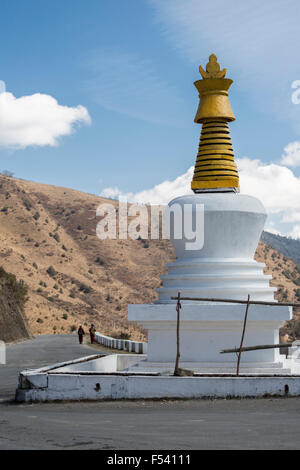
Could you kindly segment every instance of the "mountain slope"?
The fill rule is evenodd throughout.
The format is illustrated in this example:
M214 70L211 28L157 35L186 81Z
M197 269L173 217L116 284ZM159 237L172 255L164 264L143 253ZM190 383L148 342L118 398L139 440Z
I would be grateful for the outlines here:
M15 276L6 272L3 268L0 268L0 340L8 342L29 338L29 330L24 311L24 307L27 297L27 287L17 280Z
M289 258L294 259L295 263L300 264L300 240L296 240L291 238L278 235L263 231L261 238L262 242L263 242L269 245L274 249L280 251L284 255Z
M155 290L160 284L160 276L165 270L165 263L175 257L169 242L164 241L110 240L100 241L96 235L96 225L99 220L96 216L96 207L103 202L109 202L117 206L117 201L108 201L99 197L64 188L56 187L0 176L0 263L6 270L15 274L27 284L29 289L29 300L26 306L26 312L32 333L59 333L68 332L80 324L89 324L92 320L103 333L123 330L137 339L144 337L142 332L134 325L127 325L127 304L151 302L156 298Z

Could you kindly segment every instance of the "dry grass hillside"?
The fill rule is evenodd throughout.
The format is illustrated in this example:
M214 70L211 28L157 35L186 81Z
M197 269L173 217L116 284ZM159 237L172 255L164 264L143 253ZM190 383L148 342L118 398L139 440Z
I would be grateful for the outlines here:
M0 264L5 270L14 274L25 282L29 289L29 299L26 305L26 312L32 334L54 333L68 333L80 324L87 326L92 322L104 333L116 334L125 333L136 339L143 338L143 333L134 325L127 325L127 303L135 303L151 302L156 298L155 290L160 284L160 276L165 270L165 263L175 257L169 243L165 241L99 240L96 235L96 225L100 219L96 217L96 209L101 202L109 202L117 206L117 202L103 199L99 197L64 188L34 183L0 175Z
M0 175L0 266L25 282L29 289L29 299L26 305L26 313L32 334L55 333L67 333L77 328L79 324L86 326L93 322L99 330L107 334L118 335L122 333L136 339L144 338L143 333L136 325L127 323L127 304L153 302L156 297L155 289L160 286L160 275L166 272L165 263L175 258L171 244L167 241L135 240L99 240L96 235L96 225L100 219L96 215L96 207L103 202L109 202L117 206L117 202L69 189L25 181ZM293 262L261 242L257 251L257 260L265 262L267 266L266 272L274 276L272 283L280 288L276 297L280 300L300 300L300 270Z
M264 262L266 265L265 273L274 276L270 284L278 289L274 297L280 302L285 302L300 303L300 266L298 265L292 260L286 257L281 253L271 248L269 245L259 242L255 258L260 262ZM300 308L294 308L293 315L293 320L287 322L281 330L282 340L289 340L300 339Z
M1 266L0 269L0 340L7 342L29 339L30 334L24 310L24 305L26 304L28 292L27 287L20 281L18 281L14 275L6 272Z

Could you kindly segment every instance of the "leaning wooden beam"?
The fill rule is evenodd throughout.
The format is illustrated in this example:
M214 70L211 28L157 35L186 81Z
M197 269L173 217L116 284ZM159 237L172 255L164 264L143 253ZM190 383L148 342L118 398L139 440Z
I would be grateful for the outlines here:
M243 327L242 335L241 339L240 346L238 354L237 365L236 375L239 376L240 364L241 356L242 352L243 344L246 328L247 319L249 307L250 305L250 295L248 295L247 304L244 320Z
M185 297L181 297L180 300L183 301L203 301L212 302L231 303L244 304L248 304L247 300L226 299L206 298L197 298ZM249 304L252 305L266 305L277 306L281 307L284 306L299 307L300 309L300 303L281 303L275 302L259 301L251 300ZM178 297L171 297L171 300L178 300Z
M177 303L176 312L177 310L177 345L176 360L174 372L174 376L179 376L180 374L179 368L180 352L180 311L181 307L180 298L180 292L178 292Z
M279 343L281 344L269 345L261 345L246 347L242 347L241 349L242 352L258 350L269 349L281 348L288 347L292 347L293 345L293 343ZM234 353L238 353L240 350L239 348L234 348L236 349L230 349L222 350L221 349L220 354Z

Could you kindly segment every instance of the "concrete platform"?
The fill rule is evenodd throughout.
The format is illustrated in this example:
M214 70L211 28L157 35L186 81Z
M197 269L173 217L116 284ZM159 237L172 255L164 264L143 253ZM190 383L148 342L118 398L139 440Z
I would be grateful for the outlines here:
M237 377L220 368L218 374L198 372L193 377L174 377L170 369L170 364L160 364L159 370L153 363L152 369L147 363L146 356L121 354L102 357L93 355L73 361L53 365L46 368L21 372L19 378L19 386L16 392L16 401L23 402L69 400L90 400L151 399L200 398L209 397L213 398L240 397L289 396L300 396L300 375L293 375L290 370L282 368L280 374L275 368L265 369L259 374L249 367L242 368L241 375ZM169 366L167 370L163 370L165 366Z

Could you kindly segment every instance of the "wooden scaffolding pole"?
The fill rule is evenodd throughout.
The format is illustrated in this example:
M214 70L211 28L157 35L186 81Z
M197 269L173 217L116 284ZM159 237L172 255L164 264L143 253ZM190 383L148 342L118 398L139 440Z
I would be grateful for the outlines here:
M177 310L177 349L175 367L174 372L174 376L179 376L180 374L179 370L180 350L180 314L181 304L180 300L181 294L182 293L178 292L177 303L176 312Z
M294 347L294 343L288 342L290 343L282 343L271 345L259 345L247 347L238 348L222 350L221 349L220 354L238 353L241 350L243 352L259 350L273 349Z
M248 298L246 310L244 319L242 335L240 344L238 356L237 365L236 375L239 376L240 363L242 351L243 344L246 328L247 318L249 309L250 301L250 296L248 293Z
M231 303L243 304L247 305L249 301L245 300L228 299L212 298L201 298L185 297L181 297L181 301L203 301L210 302ZM259 301L251 300L248 305L260 305L277 306L281 307L282 306L299 307L300 309L300 303L283 303L275 302ZM179 298L177 297L171 297L171 300L176 300Z

